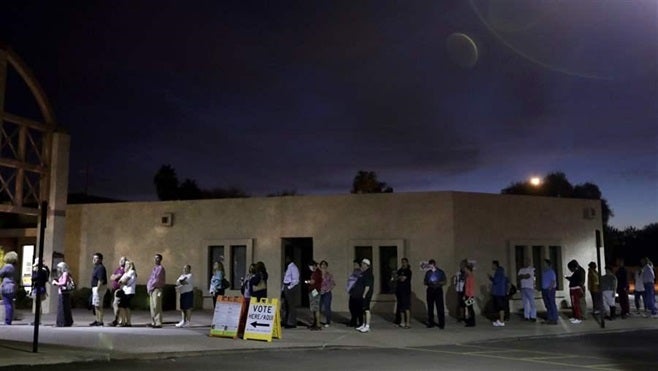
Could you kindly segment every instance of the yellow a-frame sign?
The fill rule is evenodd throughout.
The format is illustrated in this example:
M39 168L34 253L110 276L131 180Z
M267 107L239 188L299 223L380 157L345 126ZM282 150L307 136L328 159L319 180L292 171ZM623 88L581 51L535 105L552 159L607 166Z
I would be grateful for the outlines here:
M251 298L246 319L243 339L265 340L271 342L273 338L281 339L281 328L279 314L278 299L263 298L259 301L255 298Z

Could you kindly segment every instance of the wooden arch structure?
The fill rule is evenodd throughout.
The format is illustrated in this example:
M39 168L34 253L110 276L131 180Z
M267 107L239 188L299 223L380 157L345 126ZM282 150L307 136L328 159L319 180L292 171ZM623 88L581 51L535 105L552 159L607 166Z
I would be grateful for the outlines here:
M31 71L18 55L5 45L0 42L0 212L14 213L32 215L38 215L41 202L48 201L50 176L52 138L56 128L55 120L52 108L42 88ZM40 120L31 119L5 110L5 102L7 87L7 76L10 67L17 72L20 78L30 91L39 109L41 116Z

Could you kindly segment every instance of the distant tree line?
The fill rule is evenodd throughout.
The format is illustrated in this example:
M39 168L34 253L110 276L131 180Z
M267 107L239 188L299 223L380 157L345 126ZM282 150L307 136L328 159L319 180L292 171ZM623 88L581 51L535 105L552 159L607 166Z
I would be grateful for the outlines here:
M181 184L175 170L171 165L166 164L161 166L154 176L153 180L155 187L158 199L163 201L170 200L220 199L223 198L246 198L251 196L248 193L238 187L220 188L216 188L205 190L200 188L195 180L186 178ZM393 193L393 188L386 183L379 181L375 172L361 170L354 176L351 192L355 194L372 193ZM288 189L268 194L267 197L274 197L295 196L299 195L297 191L293 189Z
M535 185L528 181L515 182L500 192L504 194L511 194L592 199L601 200L602 219L604 231L604 245L606 254L605 259L610 265L618 258L622 258L630 265L638 265L640 257L647 256L653 261L658 261L658 223L652 223L640 229L629 227L622 231L607 224L614 215L612 210L596 184L588 182L574 186L568 180L565 174L561 172L553 172L544 177L539 185Z
M251 197L244 191L237 187L205 189L200 189L195 180L187 178L180 184L175 169L170 165L162 165L155 175L153 180L158 198L163 201L172 200L220 199L223 198L244 198Z

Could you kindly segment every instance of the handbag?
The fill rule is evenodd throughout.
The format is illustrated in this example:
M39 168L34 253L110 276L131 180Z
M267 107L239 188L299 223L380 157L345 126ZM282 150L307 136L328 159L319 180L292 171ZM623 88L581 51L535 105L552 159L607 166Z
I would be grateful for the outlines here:
M72 277L69 275L67 278L65 285L61 286L60 288L61 292L65 293L69 293L75 290L76 286L74 281Z
M252 289L252 292L264 290L268 287L267 286L265 280L261 279L258 284L254 285Z
M227 279L223 278L221 281L221 285L220 283L222 289L229 289L231 288L231 284L230 283Z

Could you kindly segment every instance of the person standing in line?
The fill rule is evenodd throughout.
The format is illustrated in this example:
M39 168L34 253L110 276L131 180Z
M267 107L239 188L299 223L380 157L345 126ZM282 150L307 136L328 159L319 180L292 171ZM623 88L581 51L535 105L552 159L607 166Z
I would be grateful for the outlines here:
M119 309L119 321L118 326L123 327L132 327L131 318L131 303L136 291L136 281L137 275L134 262L130 261L126 261L124 266L125 268L125 273L119 280L123 294L118 303Z
M627 319L630 313L629 294L629 283L628 272L625 267L623 258L617 258L617 270L615 273L617 280L617 292L619 300L620 308L621 308L620 317L623 319Z
M525 266L518 270L518 275L522 297L522 301L524 310L524 320L529 321L536 322L535 289L535 268L532 266L530 258L525 257Z
M320 262L320 269L322 273L322 282L320 302L320 306L321 312L325 317L325 322L324 327L330 327L331 323L332 315L332 311L331 307L332 301L332 291L335 286L335 282L332 274L328 270L328 263L325 259Z
M251 279L251 295L256 298L256 300L260 302L260 300L267 297L267 285L268 275L265 264L261 261L258 261L255 265L255 273Z
M646 301L644 301L644 284L642 280L642 267L635 269L634 274L634 299L636 310L636 314L639 315L641 314L640 305L640 301L642 301L642 307L646 313L647 307Z
M445 325L445 309L443 293L443 285L445 285L447 279L443 270L437 268L436 263L434 259L430 259L428 263L429 268L425 274L424 283L427 287L426 289L427 311L428 318L427 327L430 328L434 327L438 324L434 321L434 308L436 305L438 323L439 329L444 329Z
M94 308L96 319L88 325L91 326L103 326L104 304L104 298L107 291L107 271L103 264L103 255L97 252L93 256L92 260L94 265L91 278L91 284L92 292L91 303Z
M600 276L597 270L597 266L595 262L591 262L588 264L587 283L587 287L590 293L592 299L593 307L593 315L597 315L601 312L603 305L600 286Z
M646 317L658 318L655 302L655 291L654 287L655 279L655 275L654 268L652 263L647 256L641 259L642 271L642 280L644 288L644 295L643 299L647 310Z
M162 291L166 282L166 273L165 269L162 265L162 254L155 254L154 259L154 266L147 282L147 291L149 298L151 321L152 322L147 325L152 328L162 328Z
M361 296L357 295L355 289L355 285L362 273L359 260L356 258L353 262L353 271L350 275L347 280L346 290L348 294L349 298L348 306L351 317L348 325L349 327L358 328L363 325L360 311L361 307Z
M358 327L356 330L363 333L366 333L370 331L371 312L370 309L371 300L373 295L374 279L371 267L371 263L369 259L365 258L361 262L361 267L362 273L355 285L361 299L360 303L361 305L361 315L363 319L362 326Z
M600 282L600 286L602 298L603 306L602 310L605 312L605 318L609 320L616 320L616 309L615 296L617 289L618 283L617 278L612 271L612 267L608 266L605 266L605 272L606 274L601 277Z
M397 310L400 314L400 321L399 326L406 329L410 329L411 314L410 316L411 296L411 284L412 272L407 258L401 258L401 266L397 271L396 275L397 279L396 292Z
M542 323L550 325L557 325L558 313L556 301L557 277L551 261L545 258L544 263L544 269L542 273L542 281L541 285L543 302L547 312L547 319Z
M488 275L492 285L491 291L493 299L494 307L499 316L492 324L495 327L505 327L505 312L508 305L508 292L507 288L508 284L508 280L505 274L504 268L500 266L499 261L493 259L492 264L493 275Z
M46 285L49 281L50 277L50 270L47 265L43 264L39 265L40 261L38 257L36 257L32 269L32 278L31 291L30 295L34 300L34 312L36 309L36 305L37 293L40 299L39 312L41 316L42 313L42 303L47 299L48 295ZM34 326L34 321L29 324Z
M312 261L308 266L312 273L310 279L305 282L308 286L309 308L312 314L313 322L309 327L310 330L314 331L323 329L320 325L320 302L322 283L322 273L316 261Z
M225 293L225 289L222 284L225 277L224 268L223 264L219 261L215 261L213 264L213 273L210 282L209 288L209 292L212 298L213 304L213 309L215 308L218 296L223 296Z
M111 285L112 283L111 293L113 298L113 302L114 320L110 324L110 326L117 326L119 322L119 305L120 297L123 297L124 294L121 290L121 285L119 281L124 274L125 270L126 257L122 256L119 261L119 265L110 277Z
M5 325L11 325L14 317L14 299L16 296L18 290L17 279L17 274L15 266L18 260L17 252L11 251L5 254L3 258L4 265L0 270L0 274L1 284L0 289L5 311Z
M300 296L300 287L299 283L300 273L298 268L290 256L286 256L285 260L286 264L286 269L284 275L282 288L283 304L283 313L282 318L284 323L283 327L288 329L296 327L297 323L296 306Z
M464 293L462 301L464 302L465 310L465 327L475 327L476 323L475 320L475 313L474 309L475 299L475 278L473 270L473 265L466 261L463 272L464 276Z
M581 323L584 318L583 308L581 306L581 301L585 294L585 271L576 260L571 260L567 265L568 269L573 275L565 277L569 282L570 297L572 306L573 316L570 320L571 323L576 324Z
M62 261L56 265L58 277L52 281L52 285L58 288L59 297L57 311L56 327L71 327L73 324L72 312L71 307L70 292L66 288L68 282L73 280L70 274L68 264Z
M184 265L182 273L176 281L177 288L180 294L179 303L181 314L181 321L174 326L176 327L188 327L190 324L194 301L193 290L193 279L190 265Z
M466 316L466 312L465 295L464 291L466 272L467 259L462 259L459 264L459 269L453 278L453 285L454 285L457 297L457 318L458 322L465 320Z

